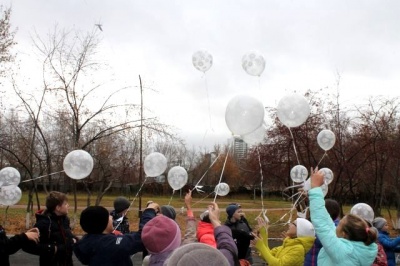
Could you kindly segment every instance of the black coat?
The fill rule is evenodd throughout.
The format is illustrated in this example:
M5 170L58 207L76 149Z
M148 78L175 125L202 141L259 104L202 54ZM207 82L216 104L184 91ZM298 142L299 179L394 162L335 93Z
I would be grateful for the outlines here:
M68 266L73 265L72 257L74 238L77 242L77 238L73 235L71 231L69 218L66 216L58 216L55 214L40 210L36 214L36 222L34 226L38 228L40 232L39 244L35 245L31 245L27 248L22 248L26 252L40 256L40 266ZM54 251L57 246L57 252Z
M232 229L232 236L237 246L238 250L238 258L241 259L248 259L250 242L255 237L251 234L252 230L249 225L247 220L243 217L242 218L242 219L238 221L233 223L229 220L225 221L225 225Z
M13 254L23 247L28 245L31 241L34 245L35 244L34 242L29 240L27 236L23 233L18 235L16 235L10 238L7 237L4 228L0 226L0 265L3 266L9 266L9 255Z

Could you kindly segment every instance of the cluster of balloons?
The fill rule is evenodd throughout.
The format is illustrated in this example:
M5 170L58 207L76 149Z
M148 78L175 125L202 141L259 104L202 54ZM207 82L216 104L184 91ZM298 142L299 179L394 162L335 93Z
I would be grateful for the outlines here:
M253 97L246 95L238 95L230 100L226 108L225 115L225 120L227 125L229 129L233 135L240 135L243 140L247 143L251 145L259 144L263 141L265 134L264 119L265 113L265 109L262 103L257 99Z
M71 178L77 180L79 180L85 178L90 175L93 169L94 164L92 156L87 152L83 150L74 150L67 154L68 155L64 158L63 165L64 172Z
M19 202L20 198L21 200L22 193L18 185L20 182L20 178L21 180L20 174L17 169L16 169L12 167L5 167L7 168L3 168L0 172L0 204L3 205L8 206L13 205Z
M308 175L308 171L307 168L302 165L297 165L292 168L290 172L290 176L293 182L298 183L303 183L303 188L306 192L307 191L311 189L310 179L311 178L307 179ZM319 171L323 173L324 179L324 183L321 187L325 197L328 192L328 185L333 181L334 177L333 172L328 168L323 168L319 170Z
M251 51L247 53L242 57L242 66L245 71L250 75L255 76L260 76L263 72L265 68L265 60L262 55L255 51ZM213 63L213 57L208 51L204 50L200 50L195 52L192 56L192 62L194 67L198 70L204 73L210 69Z

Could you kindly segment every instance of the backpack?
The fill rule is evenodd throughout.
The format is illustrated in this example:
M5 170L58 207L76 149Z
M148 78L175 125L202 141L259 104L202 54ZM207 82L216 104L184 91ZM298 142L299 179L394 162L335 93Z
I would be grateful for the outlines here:
M388 265L387 261L387 257L383 247L380 243L377 243L378 247L378 252L376 257L372 265L373 266L386 266Z

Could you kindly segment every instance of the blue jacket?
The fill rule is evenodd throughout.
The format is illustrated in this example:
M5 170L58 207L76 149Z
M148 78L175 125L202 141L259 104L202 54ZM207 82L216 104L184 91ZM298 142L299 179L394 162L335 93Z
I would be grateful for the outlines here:
M140 220L139 229L138 233L131 233L118 236L111 234L87 234L79 241L74 246L74 253L81 263L85 265L102 266L110 266L114 265L123 266L132 266L132 262L130 256L138 252L143 251L144 247L141 240L141 233L144 226L151 219L156 216L155 210L150 208L149 209L145 209Z
M377 246L374 242L367 246L362 242L358 241L352 241L342 238L337 237L336 232L336 228L332 221L332 220L325 207L325 203L323 193L320 187L316 187L309 190L310 209L311 219L315 229L315 231L323 245L318 256L318 265L328 266L332 265L349 266L360 266L371 265L374 261L378 251Z
M387 257L388 265L389 266L394 266L396 265L395 256L395 252L400 252L400 237L394 238L390 238L389 233L383 231L379 231L379 235L378 238L379 242L383 247Z

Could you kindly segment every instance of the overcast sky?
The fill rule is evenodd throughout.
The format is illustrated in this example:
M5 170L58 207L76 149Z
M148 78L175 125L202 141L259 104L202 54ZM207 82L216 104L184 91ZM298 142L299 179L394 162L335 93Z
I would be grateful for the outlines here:
M258 97L265 106L275 107L282 96L290 92L304 93L307 89L316 90L323 88L333 93L338 73L341 77L340 90L342 103L350 104L372 95L396 95L400 82L400 55L398 51L400 44L400 1L388 1L346 0L324 1L246 0L242 1L226 0L179 1L161 0L66 0L2 0L4 6L13 5L12 24L17 28L18 52L25 61L32 53L31 35L34 29L40 34L48 33L56 23L61 28L91 31L96 23L102 24L102 52L116 73L117 79L124 85L137 86L139 73L143 81L159 92L145 96L145 104L155 112L163 122L171 124L180 129L180 134L190 146L211 146L216 141L224 144L231 135L225 123L224 115L226 106L230 99L238 94L247 93ZM258 51L266 60L265 70L260 78L248 75L241 66L241 56L252 50ZM205 48L213 57L213 65L205 75L192 66L192 53Z

